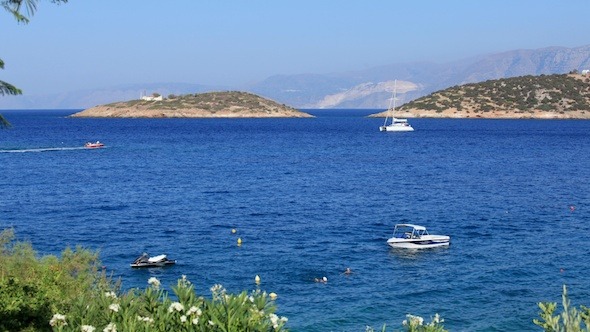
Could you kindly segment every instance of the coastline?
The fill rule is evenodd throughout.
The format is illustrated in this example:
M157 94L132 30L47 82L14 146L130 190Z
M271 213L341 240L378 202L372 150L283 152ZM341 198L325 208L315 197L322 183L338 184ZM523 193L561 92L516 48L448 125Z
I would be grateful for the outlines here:
M281 110L269 111L254 111L238 107L232 107L218 111L211 111L197 108L177 109L150 109L135 107L96 106L71 115L70 117L105 118L310 118L315 116L310 114L298 111Z
M453 108L441 111L417 109L403 110L395 111L394 115L398 118L436 118L459 119L520 119L557 120L570 119L585 120L590 119L590 111L579 111L557 112L536 110L532 111L508 110L495 110L484 112L477 112L473 110L459 111ZM391 116L391 111L385 111L369 115L372 118L383 118L387 116Z

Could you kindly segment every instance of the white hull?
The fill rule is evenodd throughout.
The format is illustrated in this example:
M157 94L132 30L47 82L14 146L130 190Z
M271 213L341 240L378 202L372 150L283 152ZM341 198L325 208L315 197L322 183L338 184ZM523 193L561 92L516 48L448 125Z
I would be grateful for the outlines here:
M394 124L392 125L382 126L380 127L380 131L393 132L409 132L414 131L413 127L406 123L407 124L399 125Z
M129 265L134 268L151 267L163 267L169 265L174 265L176 262L176 260L171 260L167 258L164 254L153 257L149 257L145 252L142 256L138 257L134 262Z
M425 248L432 248L446 246L450 246L450 237L442 235L424 235L419 238L414 238L410 239L400 238L395 237L391 238L387 241L388 245L394 248L420 249Z

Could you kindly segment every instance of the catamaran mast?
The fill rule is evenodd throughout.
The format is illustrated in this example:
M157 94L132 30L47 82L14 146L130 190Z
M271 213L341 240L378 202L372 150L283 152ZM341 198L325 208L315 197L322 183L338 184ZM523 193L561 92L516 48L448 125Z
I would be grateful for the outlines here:
M384 126L386 126L389 115L389 111L391 111L392 118L392 122L393 124L394 114L396 96L396 92L397 80L394 80L394 88L392 92L392 96L390 100L389 107L387 111L386 116L384 123Z
M396 98L397 90L397 80L394 80L394 85L393 96L392 100L393 106L391 109L392 117L392 122L394 121L395 117L394 113L396 104L396 102L397 96Z

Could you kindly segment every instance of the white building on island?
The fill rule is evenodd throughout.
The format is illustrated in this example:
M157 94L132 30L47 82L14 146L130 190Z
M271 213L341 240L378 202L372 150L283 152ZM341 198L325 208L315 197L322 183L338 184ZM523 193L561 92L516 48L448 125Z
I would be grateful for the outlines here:
M149 96L145 94L145 92L143 92L142 94L141 92L140 98L141 100L150 101L162 101L163 99L162 95L161 95L157 93L151 93L153 94Z

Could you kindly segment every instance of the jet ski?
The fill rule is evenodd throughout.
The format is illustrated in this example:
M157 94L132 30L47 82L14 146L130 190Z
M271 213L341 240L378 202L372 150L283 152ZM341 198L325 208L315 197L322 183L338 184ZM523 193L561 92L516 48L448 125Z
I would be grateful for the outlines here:
M139 257L132 263L129 265L133 268L152 267L161 267L175 264L177 260L172 260L168 259L166 255L164 254L152 257L151 257L146 253L144 253Z

